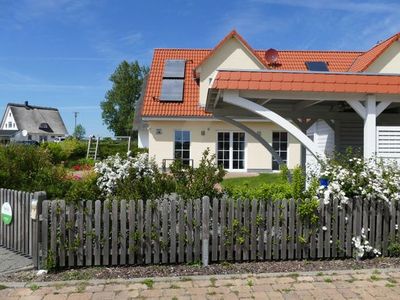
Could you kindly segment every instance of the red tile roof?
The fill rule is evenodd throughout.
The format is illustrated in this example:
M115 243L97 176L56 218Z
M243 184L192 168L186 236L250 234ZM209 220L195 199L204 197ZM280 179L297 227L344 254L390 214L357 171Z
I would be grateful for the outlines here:
M355 93L400 94L400 76L386 75L369 75L361 73L358 74L310 72L270 71L219 71L213 84L213 88L218 89L237 90L235 89L248 90L288 91L303 92L324 92Z
M354 62L349 69L350 72L361 72L366 70L380 55L396 41L400 39L400 33L394 35L386 40L378 44L368 51L359 56Z
M211 117L211 114L207 113L204 108L199 106L199 86L194 78L193 73L194 69L206 59L215 49L209 49L155 49L149 76L144 100L141 111L141 115L145 117ZM278 51L279 56L278 64L273 68L277 70L296 71L307 71L305 64L306 61L323 61L327 62L330 72L348 72L349 70L356 71L366 68L366 65L372 63L371 59L380 54L388 47L388 43L392 43L399 34L389 39L367 52L345 51ZM164 103L159 101L163 74L164 62L169 59L186 59L186 63L183 101L178 103ZM266 50L252 50L242 38L233 30L225 39L235 35L238 38L259 58L264 65L268 65L264 57ZM258 86L257 80L244 83L240 85ZM243 75L258 78L260 72L254 72L256 73ZM285 82L282 84L289 84Z

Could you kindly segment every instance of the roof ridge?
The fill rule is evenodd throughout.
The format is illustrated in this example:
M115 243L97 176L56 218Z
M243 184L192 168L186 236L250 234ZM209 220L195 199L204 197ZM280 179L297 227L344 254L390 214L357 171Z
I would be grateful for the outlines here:
M51 107L37 106L28 104L28 105L17 103L8 103L7 106L20 107L25 107L27 106L31 108L46 110L53 110L58 111L58 109L56 108Z

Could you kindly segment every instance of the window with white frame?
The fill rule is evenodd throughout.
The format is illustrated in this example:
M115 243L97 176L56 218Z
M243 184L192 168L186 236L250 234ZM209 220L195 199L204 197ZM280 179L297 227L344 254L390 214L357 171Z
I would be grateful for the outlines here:
M287 158L288 140L288 136L287 132L273 132L273 136L272 143L273 148L281 158L284 163L287 164ZM279 164L273 157L272 165L272 169L275 170L279 170Z
M223 165L224 169L231 170L245 170L245 132L218 132L217 137L217 161L218 165Z
M178 130L175 131L174 146L174 158L182 161L183 164L188 165L189 165L190 161L190 131Z

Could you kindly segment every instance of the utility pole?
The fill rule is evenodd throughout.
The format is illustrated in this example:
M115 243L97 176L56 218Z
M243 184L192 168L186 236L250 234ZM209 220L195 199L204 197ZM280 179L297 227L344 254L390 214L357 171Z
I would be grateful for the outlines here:
M74 112L75 123L74 126L74 133L76 131L77 123L77 117L79 112Z

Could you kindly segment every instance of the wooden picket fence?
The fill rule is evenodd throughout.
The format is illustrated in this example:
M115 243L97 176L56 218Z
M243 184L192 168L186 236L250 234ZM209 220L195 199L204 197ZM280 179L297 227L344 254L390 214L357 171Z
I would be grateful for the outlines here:
M64 200L54 201L43 201L40 222L40 262L42 267L67 267L84 266L191 263L203 262L203 264L226 261L251 261L338 258L350 257L354 255L353 236L359 236L364 227L366 239L386 256L389 243L399 237L397 226L400 220L400 211L398 203L394 202L390 205L374 201L355 199L342 209L335 200L329 205L319 204L319 223L314 225L300 217L297 200L272 201L217 199L209 200L207 196L202 199L183 201L172 196L158 201L82 201L76 204L66 204Z
M24 256L31 257L34 259L34 265L37 266L38 244L38 234L36 218L32 218L31 213L31 206L33 201L37 202L39 208L42 200L47 197L44 192L40 192L32 193L0 188L0 209L6 201L10 204L12 211L12 222L9 224L5 224L0 220L0 246L18 253Z

